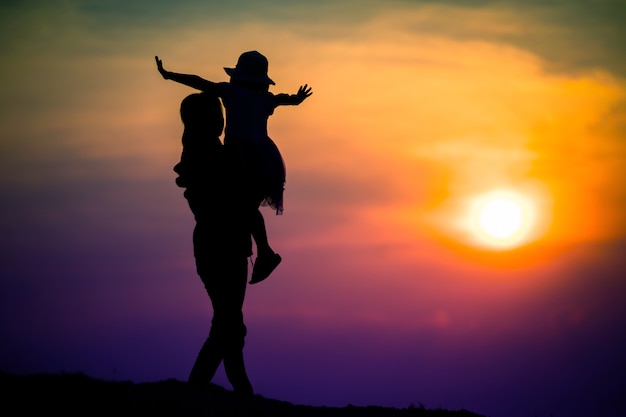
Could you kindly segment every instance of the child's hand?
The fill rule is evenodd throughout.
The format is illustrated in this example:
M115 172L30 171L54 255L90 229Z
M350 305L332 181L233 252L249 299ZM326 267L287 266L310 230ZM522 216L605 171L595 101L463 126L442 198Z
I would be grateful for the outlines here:
M295 96L296 100L296 104L300 104L301 103L307 98L312 95L311 87L309 87L306 83L304 86L300 86L298 91L296 95Z
M156 63L157 65L157 69L164 79L168 79L168 77L169 73L163 68L162 61L157 57L159 56L155 56Z

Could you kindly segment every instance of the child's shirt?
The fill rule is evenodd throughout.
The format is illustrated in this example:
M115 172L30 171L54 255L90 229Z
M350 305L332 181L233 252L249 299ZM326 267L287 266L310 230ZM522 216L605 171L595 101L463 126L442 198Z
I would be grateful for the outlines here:
M267 137L267 123L269 116L273 114L274 110L277 106L277 101L274 95L270 92L258 92L227 82L217 83L219 94L225 107L226 119L225 136L235 138L242 140L253 140Z

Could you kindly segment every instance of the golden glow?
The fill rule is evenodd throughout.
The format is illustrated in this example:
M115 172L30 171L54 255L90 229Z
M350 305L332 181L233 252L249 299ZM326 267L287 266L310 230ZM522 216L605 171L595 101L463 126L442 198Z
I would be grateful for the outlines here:
M171 182L171 168L180 154L182 125L178 116L179 101L192 90L161 79L147 50L160 54L169 70L196 73L215 82L227 79L222 67L234 65L240 52L254 47L270 58L270 75L278 82L271 91L292 93L304 82L314 87L314 96L300 107L280 109L270 120L269 130L288 164L287 215L268 230L290 230L290 245L340 245L347 247L387 244L414 262L414 254L405 248L418 244L422 254L427 246L504 249L537 244L561 246L621 235L624 231L622 173L626 151L623 141L625 81L604 70L568 73L547 71L548 62L530 50L486 38L459 39L458 20L489 34L501 35L523 30L524 24L502 11L450 9L419 8L412 12L388 11L328 38L315 36L325 30L305 31L260 22L231 26L191 24L143 44L127 43L125 53L93 59L79 54L60 57L51 51L66 51L66 38L55 39L55 49L40 43L14 46L16 52L38 47L31 60L13 59L17 69L0 81L5 92L4 121L0 126L1 145L23 146L30 160L57 154L50 149L72 149L77 156L75 165L54 163L81 175L85 161L97 161L101 178L123 177ZM515 195L519 213L490 225L495 215L480 214L488 189ZM26 113L9 98L20 97L20 102L38 101L47 111ZM37 182L41 176L37 170L28 170L16 178ZM56 79L55 84L35 75L42 66ZM80 40L95 35L86 29Z

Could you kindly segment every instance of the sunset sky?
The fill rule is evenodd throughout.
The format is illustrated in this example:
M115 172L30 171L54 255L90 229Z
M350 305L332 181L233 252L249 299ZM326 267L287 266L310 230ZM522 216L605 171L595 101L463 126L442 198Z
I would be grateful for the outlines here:
M248 334L245 352L250 377L258 395L302 404L335 406L364 405L466 409L493 417L566 416L617 416L626 414L626 176L626 0L423 1L399 0L137 1L3 1L0 16L0 370L17 373L83 372L94 377L142 382L174 378L185 380L210 326L211 306L194 266L191 237L194 222L172 170L181 152L180 101L194 90L160 78L153 58L158 54L167 70L196 74L213 81L228 81L223 68L234 66L241 51L258 50L268 57L273 92L294 93L307 82L315 93L300 106L278 108L269 123L269 133L280 148L288 168L283 217L263 208L271 243L284 260L268 281L249 287L244 311ZM505 197L519 212L519 227L510 238L492 237L482 224L480 208L494 197ZM214 382L231 388L221 370Z

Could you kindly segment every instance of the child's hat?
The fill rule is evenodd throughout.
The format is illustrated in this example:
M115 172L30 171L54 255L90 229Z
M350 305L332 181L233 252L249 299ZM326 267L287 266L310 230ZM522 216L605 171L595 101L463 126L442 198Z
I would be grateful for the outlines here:
M257 51L249 51L241 54L238 60L235 68L224 68L224 69L228 75L241 81L252 82L275 85L274 81L268 77L268 59Z

